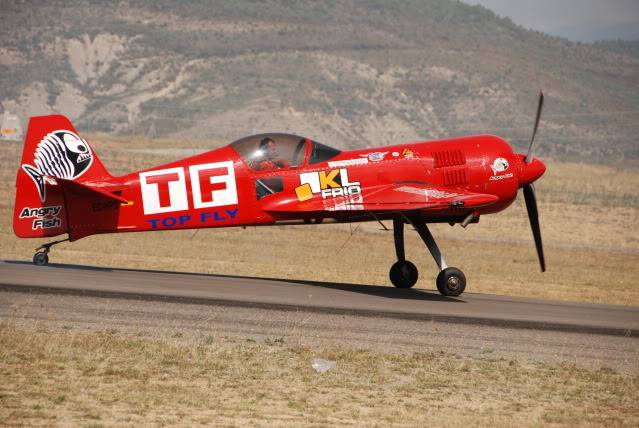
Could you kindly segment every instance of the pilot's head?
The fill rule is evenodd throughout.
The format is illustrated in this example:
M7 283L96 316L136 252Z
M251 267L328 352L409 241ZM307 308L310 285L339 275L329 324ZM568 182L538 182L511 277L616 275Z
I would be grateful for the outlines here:
M259 149L263 156L270 159L276 157L277 153L277 148L276 143L271 137L266 137L261 140L259 145Z

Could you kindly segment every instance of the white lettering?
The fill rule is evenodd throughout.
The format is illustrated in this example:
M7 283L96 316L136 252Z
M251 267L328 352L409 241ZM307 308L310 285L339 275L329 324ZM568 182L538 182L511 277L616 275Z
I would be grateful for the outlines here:
M513 177L513 173L507 173L509 174L501 175L496 175L490 176L489 181L494 181L506 179L511 178Z
M361 183L357 181L355 182L349 182L347 169L340 169L340 173L341 181L342 186L345 187L353 185L358 185Z

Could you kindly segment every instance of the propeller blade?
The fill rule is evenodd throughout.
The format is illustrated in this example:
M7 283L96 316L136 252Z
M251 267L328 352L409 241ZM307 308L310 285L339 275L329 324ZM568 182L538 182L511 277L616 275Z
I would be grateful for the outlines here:
M532 162L533 158L533 147L534 141L537 131L540 120L543 107L544 97L543 93L544 92L540 91L538 105L536 115L533 132L526 157L525 158L525 162L528 164Z
M535 192L532 184L528 184L523 187L524 196L529 219L538 255L541 271L545 273L545 260L543 251L543 247L539 222Z

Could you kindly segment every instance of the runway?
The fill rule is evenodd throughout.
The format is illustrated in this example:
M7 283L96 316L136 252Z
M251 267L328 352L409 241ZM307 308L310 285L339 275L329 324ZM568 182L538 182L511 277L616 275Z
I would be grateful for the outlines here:
M413 289L405 290L390 287L216 275L105 268L53 264L46 267L38 267L26 262L0 261L0 291L39 293L149 300L180 303L191 303L280 310L299 310L332 314L341 314L491 326L637 337L639 330L639 307L563 302L466 293L457 298L447 298L432 290Z

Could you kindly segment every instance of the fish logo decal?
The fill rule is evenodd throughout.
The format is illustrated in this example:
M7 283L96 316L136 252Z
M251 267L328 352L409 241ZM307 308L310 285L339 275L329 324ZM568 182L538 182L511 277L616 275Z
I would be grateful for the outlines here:
M93 155L89 144L73 132L66 130L59 130L48 133L37 146L34 155L34 166L26 164L22 165L22 169L27 173L34 182L39 193L42 203L46 198L46 192L45 177L54 177L72 180L77 178L87 171L92 163Z
M506 159L502 158L496 158L491 167L492 170L494 175L497 175L497 173L505 171L509 168L509 163Z

